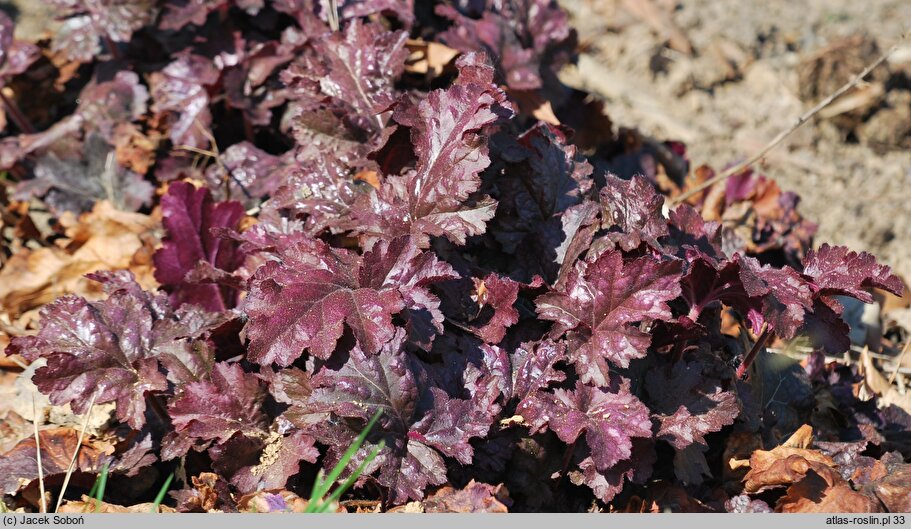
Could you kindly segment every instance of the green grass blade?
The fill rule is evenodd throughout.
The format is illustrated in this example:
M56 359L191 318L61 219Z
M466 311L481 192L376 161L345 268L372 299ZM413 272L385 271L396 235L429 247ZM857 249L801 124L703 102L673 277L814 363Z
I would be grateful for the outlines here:
M95 497L96 502L95 505L95 513L99 513L106 486L109 470L109 463L106 463L103 467L101 474L98 480L97 494Z
M169 488L174 476L173 471L168 477L160 490L154 500L153 505L150 511L152 513L158 513L160 505L163 500L165 495Z
M100 475L98 475L92 487L88 493L87 496L91 498L94 498L96 493L97 492L100 480Z
M315 502L321 497L320 492L323 487L323 482L324 474L323 469L319 469L316 475L308 504Z
M333 502L338 500L341 496L346 491L351 487L364 471L369 464L376 458L378 454L385 446L384 440L381 440L380 442L357 468L340 487L339 487L320 505L327 509Z
M323 482L323 486L318 497L322 498L328 491L331 486L339 477L353 457L361 447L370 431L379 418L382 414L382 410L378 410L364 428L355 441L346 451Z
M331 487L336 481L365 441L367 436L382 414L382 410L378 410L373 416L351 446L346 451L337 463L326 477L322 477L322 469L318 472L316 480L307 508L304 512L324 512L330 503L323 500ZM375 455L365 460L368 463ZM356 480L359 474L353 476ZM361 472L364 470L359 466Z

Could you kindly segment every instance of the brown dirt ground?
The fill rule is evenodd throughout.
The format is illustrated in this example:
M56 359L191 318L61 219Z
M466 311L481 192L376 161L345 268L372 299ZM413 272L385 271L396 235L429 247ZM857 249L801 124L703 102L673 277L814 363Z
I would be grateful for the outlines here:
M606 99L608 113L617 126L636 127L655 138L684 140L693 167L706 163L718 169L746 158L796 121L797 117L899 41L902 32L911 29L911 3L906 0L805 0L798 2L787 0L560 0L571 14L585 50L577 67L563 72L566 83L593 91ZM911 38L871 78L869 85L842 98L858 109L808 123L764 159L759 170L778 180L783 189L801 194L803 215L820 224L817 239L872 252L906 278L911 276L911 53Z

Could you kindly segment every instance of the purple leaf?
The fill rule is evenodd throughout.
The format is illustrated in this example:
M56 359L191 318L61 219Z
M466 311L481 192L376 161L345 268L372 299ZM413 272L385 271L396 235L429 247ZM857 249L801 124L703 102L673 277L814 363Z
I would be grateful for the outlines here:
M806 313L811 309L813 302L810 286L796 271L788 267L778 269L767 265L761 265L755 258L738 255L734 258L740 265L740 277L745 293L751 297L762 299L762 317L780 338L787 339L793 338L804 321Z
M217 363L213 369L210 379L186 384L180 394L169 403L168 411L177 435L195 440L212 441L222 444L238 433L254 437L264 430L268 423L262 405L266 395L265 387L254 375L244 372L239 364Z
M656 192L653 185L644 177L635 176L630 180L624 180L612 175L607 175L606 184L600 192L601 202L604 212L604 224L610 227L607 237L625 251L632 251L644 241L654 248L660 248L658 238L668 235L668 225L662 214L664 197Z
M52 49L56 52L62 51L68 59L83 62L91 62L100 51L99 39L104 38L114 42L128 42L135 31L152 22L157 14L156 6L154 0L50 0L57 10L59 16L67 17L59 31L54 34Z
M14 76L24 72L41 56L40 49L35 45L27 42L14 40L15 24L6 12L0 12L0 86L4 85Z
M841 246L834 247L824 243L818 250L810 250L804 261L804 275L811 277L815 283L814 288L817 295L847 295L868 303L874 301L868 289L875 287L883 289L899 296L902 294L903 287L900 279L892 273L888 266L878 264L873 256L865 252L858 253Z
M498 174L495 182L499 204L496 216L491 227L491 232L505 252L516 255L516 267L527 268L526 279L538 273L553 282L565 260L566 251L583 224L592 225L594 204L582 205L591 192L594 183L590 177L592 168L557 128L540 123L519 137L515 145L500 146L501 155L507 163L504 173Z
M252 464L243 466L230 473L230 482L244 494L261 490L280 489L285 488L289 479L300 471L300 462L316 463L320 451L314 446L314 438L300 431L295 431L288 435L282 435L276 432L269 435L259 456ZM236 459L237 455L231 450L231 442L223 446L213 449L221 458Z
M650 440L638 437L633 439L632 456L628 459L620 462L607 470L599 471L596 466L590 452L586 450L578 450L581 454L585 455L578 464L580 471L571 471L568 475L572 483L579 485L585 485L591 488L596 497L605 502L609 502L622 491L626 481L643 483L651 474L656 457Z
M281 262L271 261L259 268L252 279L250 292L244 305L249 318L245 333L250 340L249 360L265 365L273 362L288 366L306 350L317 357L328 358L333 351L346 323L359 343L369 353L377 352L393 335L392 315L404 309L403 297L395 287L370 288L372 277L362 277L362 258L350 252L331 247L320 241L299 237L285 247L277 249Z
M153 102L152 111L165 117L170 125L170 138L175 147L184 145L195 148L206 148L210 147L206 134L211 124L210 100L206 87L213 85L218 81L220 75L212 61L199 55L184 55L164 67L161 71L150 74L149 80Z
M566 14L552 0L512 0L493 4L483 12L481 20L466 17L453 7L446 5L437 6L436 13L453 21L454 25L440 36L441 40L448 45L464 52L483 51L498 61L498 70L506 84L513 90L532 90L542 88L569 59L574 45L573 33L569 26Z
M340 19L346 20L369 16L378 13L388 13L393 14L397 17L399 21L407 27L413 23L414 19L414 0L344 0L339 3Z
M359 183L351 177L349 167L330 148L326 152L309 156L299 152L295 158L296 162L285 167L277 177L279 187L272 199L267 204L267 208L288 208L296 217L305 219L305 232L317 235L328 229L335 231L351 229L357 224L350 219L352 209L358 198L369 192L366 188L370 184ZM347 153L343 157L348 158Z
M159 24L160 28L166 30L178 30L189 24L200 26L204 24L208 15L212 12L229 4L233 3L245 10L251 15L255 15L264 5L264 0L173 0L167 3L167 10L163 15Z
M520 412L533 431L547 429L551 430L563 441L568 444L574 443L584 432L586 443L591 450L592 457L596 470L605 471L631 456L633 437L651 437L652 429L648 408L629 392L629 381L625 381L613 390L593 387L577 382L575 390L556 389L551 393L539 392L526 401Z
M620 251L610 250L600 255L594 262L581 262L571 271L565 284L559 289L538 297L536 301L538 313L542 319L556 322L550 334L557 337L571 330L579 334L582 345L571 354L582 381L591 381L599 385L606 385L608 380L608 362L627 368L631 359L644 357L650 342L650 336L639 329L635 323L670 319L672 315L667 303L680 295L680 262L674 261L661 262L651 257L642 257L625 262Z
M161 200L163 223L167 233L162 246L154 255L155 277L169 291L172 305L178 307L186 303L195 304L215 312L233 308L237 300L237 292L214 284L194 284L187 281L187 274L194 270L199 262L206 262L219 271L232 272L242 264L245 255L237 250L237 242L219 238L212 232L213 228L235 229L245 212L240 203L232 201L214 203L207 188L197 189L185 182L175 182L170 185L167 193Z
M407 53L404 46L407 35L404 31L390 32L378 24L365 24L355 20L343 32L333 33L326 38L312 41L310 50L303 54L282 73L281 79L289 88L291 98L296 100L300 111L311 112L322 108L340 117L345 125L353 130L376 134L385 127L385 119L380 116L395 102L394 80L402 74Z
M519 313L513 306L517 299L521 284L508 278L491 273L481 281L475 280L479 308L490 307L493 312L489 320L481 326L472 328L474 332L487 343L496 344L503 340L507 329L519 321Z
M288 156L275 156L260 149L248 142L244 141L230 146L220 155L221 163L228 174L228 180L227 185L230 189L231 196L253 205L259 203L259 199L274 194L283 181L283 170L291 161ZM205 173L209 184L213 188L224 187L225 175L218 170L219 165L214 165Z
M363 203L364 211L357 212L364 225L362 230L372 235L395 235L411 233L423 248L428 242L427 235L444 236L458 244L463 244L467 236L484 233L486 221L492 218L496 205L489 197L468 200L480 187L479 173L490 164L484 130L499 120L511 116L511 109L504 93L492 84L492 69L470 56L459 58L460 78L453 86L445 90L435 90L415 107L397 110L393 118L402 125L410 128L417 161L416 167L399 176L389 176L379 190Z
M545 390L553 382L563 382L566 378L566 374L556 367L556 363L567 360L565 344L548 340L535 343L523 343L516 350L512 357L512 387L511 396L517 397L520 401L531 396L539 390Z
M166 298L142 291L127 272L94 276L104 282L110 296L103 301L91 302L75 296L64 296L41 310L41 328L36 336L17 338L12 343L12 349L32 361L45 357L48 365L35 372L34 383L58 405L70 403L76 413L86 413L92 399L97 403L117 402L117 418L139 430L145 423L145 393L167 390L165 375L160 372L157 356L192 347L191 340L198 332L175 333L174 326L180 324L178 316L170 312Z
M659 426L656 438L668 441L678 450L682 450L695 443L706 445L704 436L709 433L718 431L724 426L732 424L740 412L734 392L722 391L718 384L704 374L705 369L702 363L697 361L687 363L682 361L670 367L655 368L646 373L645 386L650 398L649 403Z
M433 253L420 250L409 236L404 236L388 241L381 241L369 252L364 256L364 266L361 272L362 280L375 288L396 287L404 300L406 308L403 314L410 339L413 343L424 349L429 350L435 336L442 333L444 316L440 309L440 299L429 290L430 285L459 277L448 263L439 261Z
M385 413L367 444L354 458L355 463L363 459L373 445L384 439L387 445L364 474L377 473L377 482L390 490L394 503L402 503L410 499L421 499L427 486L442 484L446 479L445 464L441 453L469 465L474 452L469 440L486 434L500 408L494 403L500 392L493 376L482 380L472 379L470 385L475 388L468 399L453 398L437 387L421 388L418 375L403 348L406 333L400 330L377 354L368 354L356 347L349 353L347 362L338 369L324 367L312 377L313 392L309 399L296 403L286 415L292 422L301 427L310 427L319 441L331 447L326 463L330 468L359 431L359 426L331 419L318 419L322 414L364 421L381 408Z

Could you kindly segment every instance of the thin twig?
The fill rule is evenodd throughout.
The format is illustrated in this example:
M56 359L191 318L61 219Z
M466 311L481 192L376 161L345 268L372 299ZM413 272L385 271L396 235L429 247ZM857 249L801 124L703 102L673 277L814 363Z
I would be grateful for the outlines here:
M895 366L888 380L890 386L894 381L901 367L901 364L905 356L911 348L911 339L909 339L903 348L901 353L896 360Z
M670 201L672 207L715 184L741 172L763 157L801 126L823 109L829 105L846 92L859 85L870 72L884 62L896 51L907 38L911 32L905 32L896 44L866 67L849 81L809 110L800 116L794 124L779 134L757 153L745 161L738 164L679 195Z
M34 433L36 445L36 459L38 470L40 498L40 513L47 513L47 503L44 480L39 433L37 408L35 400L34 392L31 393L32 400Z
M770 335L770 331L767 323L765 323L759 336L750 351L745 356L743 361L736 371L736 379L742 379L746 374L747 370L766 343Z
M65 476L63 483L55 508L55 513L58 512L76 464L77 459L85 432L98 394L97 390L93 395L87 411L77 440L77 444Z

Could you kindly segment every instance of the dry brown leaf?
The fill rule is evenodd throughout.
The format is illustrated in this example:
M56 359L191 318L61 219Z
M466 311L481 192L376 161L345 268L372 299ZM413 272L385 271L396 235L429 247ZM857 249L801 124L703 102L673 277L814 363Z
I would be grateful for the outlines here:
M219 478L217 474L208 472L204 472L197 476L191 476L192 487L178 492L178 501L182 512L210 512L215 510L218 502L218 494L216 490L216 484Z
M890 512L899 512L904 513L911 512L911 465L906 464L897 469L893 469L891 473L875 485L873 489L876 495L882 502Z
M87 422L85 416L74 414L69 404L62 406L54 406L47 396L38 391L32 380L35 371L46 363L42 360L32 364L21 372L5 373L0 377L0 421L5 421L11 418L17 425L16 416L27 422L27 429L14 439L6 439L0 434L0 445L11 440L14 444L5 448L9 450L18 441L32 435L32 421L37 419L40 428L47 424L59 427L63 426L75 428L80 428L86 423L86 433L99 436L110 420L116 404L112 402L93 406Z
M805 454L813 458L813 454L820 458L824 458L834 465L830 459L820 453L801 449L789 449L804 452L800 455L794 454L783 457L768 452L762 451L757 455L752 456L750 461L751 469L744 478L744 491L751 494L778 487L789 485L801 481L810 470L822 472L827 468L826 463L804 457Z
M748 493L753 493L798 482L811 470L821 474L838 473L833 470L836 465L832 459L818 450L807 449L813 443L813 428L808 425L803 425L781 445L769 451L763 450L756 450L750 457L749 465L751 470L744 476L744 490Z
M157 287L153 275L150 258L157 240L158 221L150 216L116 210L107 200L96 203L93 211L84 214L77 219L72 216L65 216L59 220L65 229L66 238L60 241L58 247L45 247L36 249L24 248L12 255L0 271L0 316L4 315L21 333L33 319L29 312L44 305L65 294L77 294L90 298L98 298L101 292L101 287L83 276L88 273L100 270L130 269L145 288ZM8 330L0 330L0 334L9 334Z
M878 397L878 405L884 407L894 405L911 414L911 393L902 394L877 368L873 362L871 356L865 348L861 355L861 365L864 377L863 388L868 390ZM863 397L863 391L860 392L859 398Z
M552 125L559 125L562 124L555 114L552 105L550 101L544 98L541 91L529 91L511 90L509 93L512 99L517 102L522 113L531 115L539 120Z
M363 170L354 175L354 179L365 182L374 188L379 189L380 185L380 181L379 176L377 172L372 170Z
M68 501L62 504L57 512L64 513L95 513L96 511L102 513L148 513L153 511L154 503L145 503L128 506L122 506L100 501L100 508L97 503L97 500L86 495L82 495L81 501ZM175 509L161 505L158 508L160 513L176 513Z
M787 492L776 504L776 512L793 513L820 513L843 512L859 513L864 512L882 512L881 506L877 500L865 494L854 491L841 477L837 472L833 472L820 474L810 469L803 479L788 488Z
M34 436L22 440L11 450L0 457L0 491L6 494L14 494L39 477L36 459L36 444ZM78 442L79 433L75 428L49 428L39 432L41 450L42 466L45 478L66 472ZM99 473L103 465L102 460L113 454L115 450L114 444L85 436L82 441L77 460L76 469L91 473Z
M405 44L410 54L405 65L405 72L423 75L428 75L432 78L438 77L448 68L452 67L455 59L460 53L459 51L437 42L431 42L420 40L410 39Z
M508 513L508 508L502 501L508 501L508 492L502 484L495 486L483 483L479 483L472 480L461 490L448 486L443 487L422 502L423 512L474 512L497 513Z
M813 441L813 429L810 425L804 424L780 446L788 448L809 448Z
M124 167L140 174L146 174L151 166L155 161L156 152L160 141L159 137L144 135L133 123L119 123L116 127L114 135L116 160Z
M387 512L394 513L425 513L424 508L421 502L417 501L413 501L407 503L404 505L392 508Z

